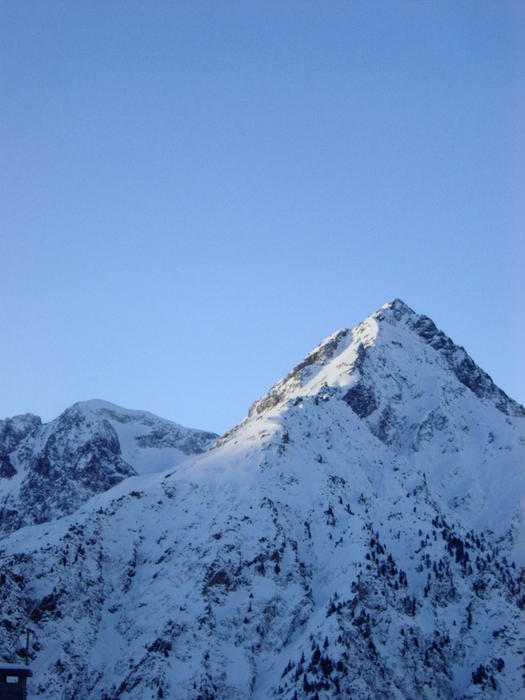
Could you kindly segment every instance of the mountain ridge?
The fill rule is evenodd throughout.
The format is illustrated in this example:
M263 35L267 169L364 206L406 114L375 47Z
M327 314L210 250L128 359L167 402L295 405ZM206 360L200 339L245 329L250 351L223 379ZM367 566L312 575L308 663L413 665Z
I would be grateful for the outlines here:
M473 698L524 697L525 687L520 657L524 643L525 571L519 569L523 545L525 429L520 410L475 369L456 371L466 358L414 311L394 300L353 329L334 333L253 405L248 416L207 450L162 472L131 477L84 502L80 509L53 522L23 528L0 540L0 652L6 661L16 660L17 634L29 624L33 630L34 697L167 698L200 700L287 698Z
M152 473L160 471L208 448L218 436L212 433L186 428L148 412L126 409L101 399L75 403L50 422L42 423L40 417L29 414L0 421L0 502L0 532L5 534L24 525L45 522L73 512L93 495L107 490L123 479L142 473Z
M350 344L359 343L357 353L353 361L348 362L350 367L363 360L363 356L358 354L361 346L362 352L372 344L372 337L377 330L373 328L373 323L384 321L391 324L393 320L398 322L402 320L435 350L440 352L447 361L459 380L481 398L489 396L497 401L496 407L504 413L510 412L514 415L525 416L525 408L496 386L490 376L475 364L462 347L457 345L437 327L429 317L418 314L399 298L394 298L368 317L354 329L344 328L337 331L324 340L283 378L276 383L263 397L252 404L248 415L261 410L277 400L278 387L282 387L296 378L308 368L332 359L346 350ZM357 337L351 337L357 330Z

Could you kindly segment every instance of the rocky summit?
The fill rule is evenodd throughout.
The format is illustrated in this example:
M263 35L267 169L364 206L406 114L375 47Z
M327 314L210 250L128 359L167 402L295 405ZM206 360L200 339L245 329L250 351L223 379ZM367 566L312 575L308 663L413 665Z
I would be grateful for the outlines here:
M39 417L28 414L0 421L0 533L5 534L28 524L43 523L75 511L93 495L107 490L124 479L134 475L161 471L180 462L188 456L201 453L218 438L215 434L186 428L146 412L132 411L101 400L92 400L75 404L50 423L43 425Z
M186 430L145 413L126 411L103 402L77 404L46 426L36 416L20 416L0 423L0 655L6 663L18 663L25 652L25 630L31 629L29 697L52 699L172 698L176 700L316 699L525 698L522 654L525 624L525 410L494 385L489 376L426 317L395 299L354 328L333 333L251 407L247 417L222 437Z

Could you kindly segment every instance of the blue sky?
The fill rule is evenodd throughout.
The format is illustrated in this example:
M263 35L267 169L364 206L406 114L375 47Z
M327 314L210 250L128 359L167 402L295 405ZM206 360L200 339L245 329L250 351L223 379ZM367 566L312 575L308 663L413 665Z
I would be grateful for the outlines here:
M245 415L250 404L325 337L340 327L353 326L395 296L432 318L512 396L524 403L524 151L519 129L525 118L523 4L501 0L454 1L242 0L23 2L6 0L0 5L1 81L0 259L1 273L0 417L31 411L49 420L75 401L98 397L132 408L144 408L184 424L223 432Z

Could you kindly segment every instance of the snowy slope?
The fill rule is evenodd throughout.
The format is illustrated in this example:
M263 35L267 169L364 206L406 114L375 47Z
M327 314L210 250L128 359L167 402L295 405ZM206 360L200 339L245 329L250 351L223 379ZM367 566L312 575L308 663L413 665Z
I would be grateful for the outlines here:
M90 499L78 512L48 524L23 528L0 541L0 652L6 661L16 661L26 625L34 630L32 646L33 696L47 698L192 698L196 699L331 698L525 698L521 655L524 641L525 576L517 557L524 552L523 511L525 433L523 408L504 395L474 363L427 319L395 299L356 328L334 333L252 407L249 416L202 455L191 457L166 472L133 477Z
M518 539L524 543L523 521L516 517L522 512L524 488L508 488L509 484L525 485L524 435L525 409L496 387L488 375L475 365L464 349L454 345L427 317L418 315L400 300L394 300L351 331L345 329L328 338L295 369L251 407L250 416L266 412L269 406L281 406L300 397L317 395L345 401L380 441L392 448L400 460L405 460L411 473L421 472L428 481L432 495L446 500L446 504L472 525L490 529L501 535L508 532L512 520L520 532ZM525 551L514 552L524 564Z
M66 410L55 420L43 425L38 417L30 414L0 421L0 533L9 532L26 524L41 523L74 511L94 494L107 490L123 479L138 474L157 472L180 462L188 456L201 453L215 441L216 435L196 430L188 429L147 412L132 411L101 400L92 400L78 403Z

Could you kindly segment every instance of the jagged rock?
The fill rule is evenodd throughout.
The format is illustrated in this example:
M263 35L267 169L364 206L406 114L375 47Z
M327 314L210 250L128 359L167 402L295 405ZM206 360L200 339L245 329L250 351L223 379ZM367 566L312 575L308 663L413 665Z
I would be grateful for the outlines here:
M76 403L50 423L43 425L38 417L30 414L0 421L0 476L7 480L19 473L20 477L16 483L0 483L0 534L5 534L28 524L43 523L75 511L95 494L106 491L128 477L147 472L156 472L175 465L189 455L201 453L216 440L215 434L189 429L145 412L131 411L100 400Z
M35 671L32 698L153 698L235 700L278 698L447 699L524 698L521 651L525 614L524 526L525 434L524 409L498 389L481 369L429 320L395 299L354 329L333 334L253 406L248 417L214 444L215 449L190 457L162 476L126 480L87 501L81 510L43 526L22 529L0 540L0 652L6 662L13 659L29 620L34 632L31 652ZM110 430L94 421L89 430L99 426L97 443L113 460L128 459L114 450ZM118 433L117 423L107 414L97 414ZM40 465L45 474L53 474L53 461ZM74 484L82 480L84 461L77 469Z

